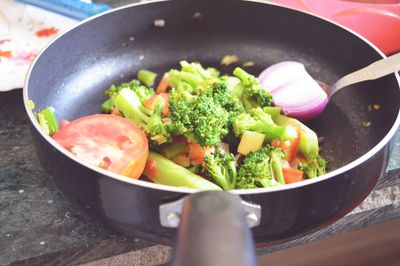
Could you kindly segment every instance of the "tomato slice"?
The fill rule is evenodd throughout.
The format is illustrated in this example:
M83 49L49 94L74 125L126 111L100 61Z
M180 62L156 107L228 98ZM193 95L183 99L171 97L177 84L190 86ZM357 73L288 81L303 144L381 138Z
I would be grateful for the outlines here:
M148 142L144 133L140 130L138 126L129 120L118 116L105 114L96 114L82 117L71 122L64 126L57 132L53 135L53 139L84 162L120 174L136 179L140 177L145 166L148 154Z

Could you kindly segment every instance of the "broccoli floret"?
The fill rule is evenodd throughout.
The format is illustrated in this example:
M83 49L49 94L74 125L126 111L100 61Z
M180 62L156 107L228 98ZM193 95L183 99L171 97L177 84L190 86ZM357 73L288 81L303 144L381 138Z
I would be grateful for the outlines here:
M233 154L229 153L229 154L223 152L219 150L217 150L211 154L206 156L204 159L205 162L204 169L207 175L213 179L215 183L216 183L224 190L231 190L236 188L237 173L237 169L236 161Z
M324 158L319 155L317 157L306 163L301 163L298 165L298 169L304 172L305 176L305 178L312 178L323 175L326 173L327 169L327 162Z
M285 183L282 171L282 166L281 161L285 156L282 151L278 148L274 148L270 145L266 145L266 146L256 151L250 152L244 159L238 170L237 187L239 189L243 189L263 187L271 187L278 186Z
M165 102L162 100L162 96L158 97L155 104L153 109L149 109L145 107L141 101L141 99L135 92L135 91L128 88L124 88L118 92L119 93L115 96L114 103L115 107L127 118L135 122L145 133L154 143L160 144L171 141L170 133L167 130L166 126L162 119L162 114Z
M141 85L139 81L135 79L127 83L123 83L117 86L113 85L105 91L105 94L109 97L101 106L102 111L105 113L111 113L114 106L114 100L117 94L123 89L127 88L135 92L135 93L139 98L142 103L149 98L154 94L154 90L145 86Z
M185 91L191 94L198 95L202 93L204 89L208 87L210 82L211 81L219 78L219 72L212 68L208 68L206 69L201 66L201 64L192 62L191 64L186 61L180 61L181 70L171 69L169 72L169 82L171 87L176 89L179 91Z
M221 140L228 132L229 113L211 96L206 94L198 96L188 96L173 89L171 91L169 102L169 108L171 121L170 130L174 135L179 135L183 134L194 142L198 143L202 146L215 146L219 144Z
M212 83L209 89L205 92L212 97L218 103L228 112L229 128L231 128L231 126L238 115L245 112L244 108L240 101L229 91L228 85L228 81L224 76L218 80Z
M279 126L272 120L272 116L259 107L256 108L252 109L247 113L243 113L237 116L233 124L233 129L236 135L238 136L242 135L245 131L253 131L264 134L266 136L265 140L270 141L274 139L289 140L296 138L297 136L296 130L291 126Z
M242 81L236 86L234 90L234 94L241 100L246 110L249 110L256 107L261 107L272 106L272 96L258 81L256 77L248 73L240 67L234 68L233 74Z
M127 88L135 92L142 102L143 102L149 98L154 94L154 90L145 86L141 84L138 80L135 79L127 83L123 83L117 86L113 85L108 89L104 93L109 96L111 98L118 94L122 89Z

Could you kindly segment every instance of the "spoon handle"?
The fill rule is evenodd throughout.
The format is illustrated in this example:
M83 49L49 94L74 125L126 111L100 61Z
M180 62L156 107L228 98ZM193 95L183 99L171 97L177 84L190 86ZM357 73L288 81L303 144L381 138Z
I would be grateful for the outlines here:
M396 54L388 57L375 62L366 67L354 72L347 75L338 80L335 84L331 86L330 93L330 97L342 88L352 84L368 80L373 80L387 75L396 72L400 71L400 53Z

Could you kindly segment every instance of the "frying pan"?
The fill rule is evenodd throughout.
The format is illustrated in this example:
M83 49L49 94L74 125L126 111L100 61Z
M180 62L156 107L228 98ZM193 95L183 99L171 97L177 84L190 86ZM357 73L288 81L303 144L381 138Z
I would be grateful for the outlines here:
M329 173L321 177L275 188L234 191L230 193L213 193L166 186L120 176L80 162L41 131L33 112L28 107L28 99L34 100L37 110L50 106L55 108L57 118L72 120L78 117L100 112L100 105L105 99L103 91L111 85L127 81L133 78L139 69L144 68L160 73L178 65L179 60L198 61L207 66L214 66L229 74L230 67L220 67L220 60L225 55L236 54L241 62L252 61L256 64L247 71L257 75L263 68L282 60L294 60L302 62L313 77L330 85L338 78L384 57L383 53L362 37L333 23L312 15L270 4L247 1L198 1L188 0L183 1L160 1L123 7L85 21L49 44L32 65L24 89L24 99L27 113L31 121L36 150L43 167L66 198L103 222L122 232L158 243L172 245L177 239L177 224L181 224L178 247L175 257L194 255L196 259L221 256L220 264L238 265L252 262L253 239L258 247L289 240L317 230L338 220L355 207L368 195L386 168L390 151L390 142L399 125L399 79L398 74L351 86L335 96L321 116L306 123L323 137L322 155L328 158ZM219 240L231 243L236 259L228 263ZM165 27L155 27L153 22L159 18L165 21ZM374 104L380 105L379 111L368 107ZM250 235L246 221L252 226ZM197 251L188 251L189 246Z

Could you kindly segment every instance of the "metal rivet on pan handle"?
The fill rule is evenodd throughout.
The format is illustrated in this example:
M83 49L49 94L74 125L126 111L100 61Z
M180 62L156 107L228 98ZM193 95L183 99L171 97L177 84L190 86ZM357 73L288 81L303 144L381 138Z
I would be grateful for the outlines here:
M180 219L184 200L184 198L173 202L167 203L160 205L159 209L160 215L160 221L161 225L165 227L176 228L179 226ZM247 222L249 227L251 228L259 225L261 220L261 206L259 205L250 203L242 200L241 202L245 212Z

